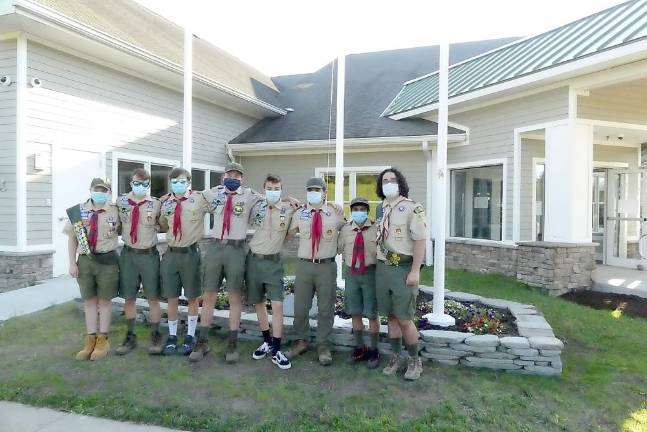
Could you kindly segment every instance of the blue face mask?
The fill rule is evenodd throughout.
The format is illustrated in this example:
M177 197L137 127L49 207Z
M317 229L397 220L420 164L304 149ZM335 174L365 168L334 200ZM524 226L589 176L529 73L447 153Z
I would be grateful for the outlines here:
M91 198L94 203L97 204L101 205L106 203L109 195L108 192L95 191L91 191Z
M306 197L307 201L310 205L317 205L321 203L323 199L323 195L322 192L318 191L307 191Z
M279 189L278 191L272 190L266 190L265 193L266 199L268 202L273 204L278 202L280 200L281 196L281 192Z
M241 185L241 180L239 179L229 178L225 178L223 183L226 188L231 191L236 191Z
M368 218L368 211L358 210L356 211L351 211L351 216L353 221L358 225L363 225L366 221Z
M141 198L147 195L148 187L143 185L131 185L133 193L136 197Z
M184 195L186 192L188 188L188 182L184 181L185 182L179 181L175 183L171 182L171 188L172 192L176 195Z

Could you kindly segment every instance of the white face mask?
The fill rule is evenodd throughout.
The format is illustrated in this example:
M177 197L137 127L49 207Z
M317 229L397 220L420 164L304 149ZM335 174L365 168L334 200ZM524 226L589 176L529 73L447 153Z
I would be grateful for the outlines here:
M396 183L388 183L382 185L382 190L385 197L390 198L396 197L399 193L399 185Z
M310 205L317 205L321 203L323 194L319 191L308 191L306 195L307 200Z

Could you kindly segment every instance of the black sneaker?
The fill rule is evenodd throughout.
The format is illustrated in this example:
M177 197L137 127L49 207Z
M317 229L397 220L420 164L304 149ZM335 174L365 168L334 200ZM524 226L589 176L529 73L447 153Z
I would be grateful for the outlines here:
M137 345L137 341L135 333L127 333L126 337L124 341L115 351L118 355L123 355L127 354L133 350Z
M374 369L378 367L379 365L380 359L380 355L378 350L377 348L372 350L370 349L366 352L367 366L370 369Z
M265 358L270 352L270 346L267 342L263 342L254 352L252 356L254 360L259 360Z
M162 355L173 355L177 353L177 336L168 336L167 340L162 351Z
M290 361L281 351L277 351L272 357L272 362L276 365L282 370L286 370L291 368L291 363Z
M196 342L194 337L189 335L186 335L183 342L178 348L179 354L182 355L186 356L190 355L194 348L195 348Z

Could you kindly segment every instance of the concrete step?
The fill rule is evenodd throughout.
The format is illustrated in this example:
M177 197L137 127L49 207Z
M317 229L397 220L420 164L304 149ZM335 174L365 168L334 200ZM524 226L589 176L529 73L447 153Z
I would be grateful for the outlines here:
M647 298L647 271L618 267L599 265L592 273L592 278L593 282L592 289L595 291L638 296L643 298Z

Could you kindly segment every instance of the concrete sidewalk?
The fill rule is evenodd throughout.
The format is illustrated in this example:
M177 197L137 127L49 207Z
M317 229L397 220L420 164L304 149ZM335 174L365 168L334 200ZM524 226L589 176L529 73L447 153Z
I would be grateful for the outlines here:
M79 295L79 289L75 280L68 276L64 276L44 281L33 286L11 291L4 293L0 293L0 322L15 317L39 311L54 305L64 303L73 299Z
M596 291L636 296L644 298L647 298L647 271L642 271L634 269L609 266L605 265L599 265L593 270L592 275L593 284L592 289Z
M36 408L10 402L0 401L0 431L5 432L60 432L81 431L104 432L169 432L173 430L160 427L133 424L57 411L45 408Z

